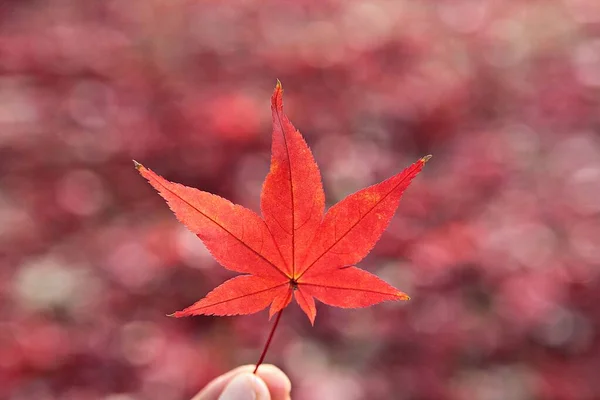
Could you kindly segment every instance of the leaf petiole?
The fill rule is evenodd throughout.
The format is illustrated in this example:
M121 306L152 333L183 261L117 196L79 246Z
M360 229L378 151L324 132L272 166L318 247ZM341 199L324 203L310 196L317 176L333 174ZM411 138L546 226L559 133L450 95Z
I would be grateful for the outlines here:
M263 362L273 337L275 331L277 327L283 311L283 309L277 313L277 315L274 324L268 337L267 341L258 361L255 368L252 374L256 374L259 367L262 363Z

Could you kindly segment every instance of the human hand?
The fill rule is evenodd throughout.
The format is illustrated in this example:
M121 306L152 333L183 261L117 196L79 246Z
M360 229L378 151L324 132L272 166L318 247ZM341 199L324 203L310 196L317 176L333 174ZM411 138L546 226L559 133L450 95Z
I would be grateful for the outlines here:
M252 372L254 369L255 365L248 365L237 368L216 378L212 381L191 400L290 400L291 383L288 377L278 368L272 365L264 364L259 367L256 376Z

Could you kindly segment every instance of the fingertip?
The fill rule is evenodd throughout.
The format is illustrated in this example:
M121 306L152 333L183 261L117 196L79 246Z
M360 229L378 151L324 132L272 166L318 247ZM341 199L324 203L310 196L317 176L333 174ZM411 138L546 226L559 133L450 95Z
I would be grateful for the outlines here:
M272 400L282 400L289 399L292 385L290 380L286 374L279 368L271 364L263 364L257 369L257 374L266 384L270 392Z
M291 391L291 383L288 377L278 368L270 364L263 364L259 367L256 375L252 374L256 365L249 364L238 367L216 378L211 382L192 399L195 400L217 400L232 380L239 375L251 375L264 385L262 385L263 390L266 383L267 393L271 393L269 397L255 397L260 400L266 399L275 400L289 400ZM265 392L261 390L261 386L257 386L259 391L257 395L262 392L263 396Z
M262 379L251 373L247 372L243 372L233 377L225 387L218 399L221 400L271 400L268 387Z
M252 374L252 375L254 382L253 382L255 390L257 400L271 400L272 398L270 392L270 390L265 382L259 377L254 374Z

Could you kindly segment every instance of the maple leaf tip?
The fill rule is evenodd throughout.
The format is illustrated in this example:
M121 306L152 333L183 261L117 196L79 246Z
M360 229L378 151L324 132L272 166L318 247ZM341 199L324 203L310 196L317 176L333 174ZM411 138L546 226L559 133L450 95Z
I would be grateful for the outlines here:
M137 169L135 170L140 170L143 166L143 165L135 160L132 160L135 168Z
M275 88L273 94L271 98L271 106L273 111L282 112L283 104L283 99L282 101L283 94L283 90L281 82L277 79L276 87Z
M431 153L430 155L425 155L427 156L422 157L420 161L422 161L424 163L428 162L432 157Z
M398 298L398 300L410 300L410 296L407 295L407 294L400 292L399 291L396 295Z

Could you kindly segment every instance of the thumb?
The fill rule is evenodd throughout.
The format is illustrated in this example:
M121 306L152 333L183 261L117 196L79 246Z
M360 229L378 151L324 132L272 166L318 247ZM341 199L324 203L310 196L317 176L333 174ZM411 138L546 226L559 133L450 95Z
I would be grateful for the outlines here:
M245 373L241 373L235 376L227 385L218 400L270 400L271 398L267 387L264 381L253 374L246 372Z

